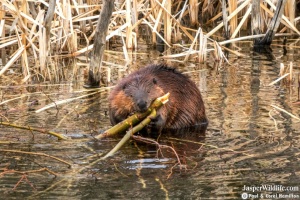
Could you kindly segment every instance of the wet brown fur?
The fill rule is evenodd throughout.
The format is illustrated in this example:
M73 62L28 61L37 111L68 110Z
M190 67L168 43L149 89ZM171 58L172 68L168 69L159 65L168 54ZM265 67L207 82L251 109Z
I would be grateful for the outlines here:
M154 120L153 124L158 128L176 129L190 127L205 122L207 122L204 105L200 92L196 85L186 76L172 68L165 65L151 65L132 73L120 81L112 91L109 96L109 103L110 119L112 124L115 124L127 118L131 114L137 111L139 112L144 111L136 104L139 100L144 98L143 102L148 107L152 101L166 93L170 92L169 102L161 108L159 109L158 114L157 121Z

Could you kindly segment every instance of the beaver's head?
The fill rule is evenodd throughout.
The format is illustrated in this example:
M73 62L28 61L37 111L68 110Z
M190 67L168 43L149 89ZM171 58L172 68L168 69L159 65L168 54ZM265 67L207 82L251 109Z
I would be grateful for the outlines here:
M148 76L144 76L136 75L133 80L132 78L130 81L123 85L123 90L125 94L131 98L134 103L134 107L135 111L140 112L145 112L149 107L154 100L164 94L162 89L158 84L157 79L154 77Z

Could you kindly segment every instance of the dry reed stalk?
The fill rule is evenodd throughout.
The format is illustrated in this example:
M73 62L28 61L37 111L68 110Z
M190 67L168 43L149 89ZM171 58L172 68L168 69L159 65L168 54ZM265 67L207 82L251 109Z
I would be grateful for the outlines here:
M293 62L290 62L289 67L290 68L285 68L284 64L282 63L280 63L280 70L279 75L280 77L268 85L273 85L284 78L287 77L286 82L287 84L291 84L293 79ZM288 72L289 70L289 74Z
M216 13L218 13L222 10L221 6L222 7L220 3L216 3L219 1L215 0L204 0L202 8L202 16L204 19L207 14L211 16L216 15L218 14Z
M21 37L19 37L19 34L17 34L17 35L19 46L23 46L26 47L27 45L26 35L27 33L28 27L27 29L28 24L27 22L27 18L23 18L21 17L21 13L24 13L22 14L27 15L27 5L25 0L23 0L20 7L15 14L17 15L19 19L18 24L21 30ZM26 48L22 51L21 60L21 64L24 78L23 81L26 81L30 76L29 68L28 63L27 52ZM19 7L18 6L17 2L13 2L14 6L17 7ZM17 27L14 28L16 28L15 32L18 33L18 32Z
M237 27L237 14L233 16L232 19L229 20L230 28L230 30L231 36L236 29ZM237 0L228 0L228 5L229 11L228 9L229 15L235 11L237 7Z
M37 23L33 23L33 24L30 30L27 41L32 45L35 46L34 43L37 37L38 37L38 33L36 32L37 28L41 25L40 21L42 17L44 17L45 10L44 12L44 10L40 10L36 15L35 22Z
M125 60L129 61L130 60L129 57L127 49L126 42L124 41L124 37L121 36L122 41L123 45L122 47Z
M5 7L4 7L2 2L0 2L0 20L1 22L6 20L2 19L5 17ZM2 35L2 30L1 28L0 31L1 34L0 35Z
M22 46L14 53L14 55L1 70L0 72L0 76L10 67L11 67L14 62L21 56L25 48L26 47Z
M155 0L157 3L166 13L173 21L175 23L179 26L181 30L185 33L188 38L192 41L194 40L194 37L188 32L186 27L182 26L181 24L169 11L163 6L162 5L158 0ZM152 27L151 24L150 26ZM149 23L148 24L149 26Z
M39 29L40 29L38 33L39 37L38 39L39 41L39 50L38 48L39 55L39 59L37 63L39 66L39 70L41 74L45 77L47 77L46 74L46 60L47 56L46 41L46 32L44 26L43 28L44 18L44 14L43 12L40 19L39 17L39 24L40 22Z
M228 40L220 42L219 43L220 45L224 45L230 43L243 40L247 40L257 38L263 37L266 35L264 34L260 34L258 35L254 35L241 37Z
M201 27L199 27L199 29L197 31L195 38L190 46L188 51L184 59L184 62L188 61L190 54L194 48L194 47L197 42L197 38L198 40L199 35L202 31Z
M216 60L217 61L221 61L222 60L222 56L221 52L222 52L217 43L217 42L214 41L213 45L214 43L214 49L213 53L214 57Z
M182 41L182 32L181 34L179 26L175 24L174 31L174 42L177 42L175 43L180 42Z
M165 40L163 36L161 36L161 34L155 31L154 31L152 26L147 20L143 19L144 23L148 25L152 30L152 31L156 33L156 35L160 37L161 40L162 38L162 42L163 40L165 44L169 47L171 47L171 45Z
M289 66L289 70L290 72L289 73L290 75L288 79L288 81L291 85L293 78L293 62L291 61Z
M188 54L189 56L193 54L197 54L199 52L195 50L187 50L189 51L185 51L181 53L176 54L166 55L162 56L162 58L166 58L170 59L171 58L186 57Z
M22 82L26 82L30 77L30 71L28 61L27 51L25 49L22 54L22 58L21 61L23 68L23 73L24 77L22 81Z
M167 1L165 5L166 8L166 12L164 14L164 36L165 40L169 43L171 43L172 31L172 21L170 16L172 4L171 1Z
M45 21L44 25L46 34L46 41L45 39L46 45L46 49L48 53L50 49L50 33L52 25L52 23L54 15L56 0L49 0L49 7L47 11L47 13L45 17Z
M5 38L4 37L2 38L4 41L1 41L1 44L3 42L3 44L0 45L0 49L4 49L6 47L14 44L18 42L18 40L14 38L16 38L16 37L6 40L4 40Z
M274 16L274 12L270 10L267 6L262 3L260 5L263 10L264 10L266 15L270 16L272 18ZM284 27L287 28L287 27L291 29L292 29L289 25L288 23L283 20L281 20L281 23L286 26Z
M2 7L1 3L2 4L0 1L0 38L5 38L5 29L4 27L5 23L5 19L3 19L4 15L4 13L5 12L1 11L3 7ZM2 65L6 65L7 60L6 57L6 53L5 49L0 47L1 51L0 53L1 55L1 61ZM0 46L2 46L1 43L1 39L0 42Z
M287 2L285 8L285 12L284 12L287 17L292 24L295 25L295 10L296 6L294 5L296 5L295 0L287 0ZM292 30L289 31L292 32Z
M250 0L246 0L236 9L228 16L228 20L229 20L235 16L236 15L250 3ZM206 36L209 37L219 30L224 24L222 21L220 24L219 24L212 30L208 33L207 32Z
M133 46L132 28L132 26L131 15L132 11L131 0L125 0L126 2L126 22L127 26L126 31L126 47L129 49L135 48Z
M202 30L200 30L199 39L199 46L198 61L199 63L203 63L206 62L207 54L207 38L205 34L203 34Z
M214 56L217 61L221 63L223 62L224 59L228 64L229 62L223 53L221 48L219 44L217 44L219 43L215 41L213 42L214 46Z
M68 4L67 6L68 0L63 0L60 2L62 3L57 5L58 12L61 13L62 17L58 19L60 20L60 21L59 25L60 25L57 30L57 39L56 48L60 53L64 50L67 50L66 46L67 42L67 32L68 34L70 30L68 16Z
M280 63L280 69L279 76L283 76L285 71L285 67L283 63Z
M157 30L160 30L160 26L157 25L159 25L158 22L156 26L156 21L160 21L158 19L160 19L160 15L159 17L158 15L161 9L155 9L159 6L158 5L155 0L150 0L151 12L152 10L150 17L152 14L153 18L153 19L157 19L158 20L154 20L155 22L155 24L153 30L155 31L152 31L152 44L155 45L156 45L157 41L156 34Z
M222 18L222 15L223 9L222 12L220 12L207 21L206 24L208 24L213 23L211 22L218 20L221 16ZM228 8L226 8L226 11L228 11Z
M189 4L190 22L192 26L194 26L198 25L198 9L199 11L198 4L198 0L189 0Z
M78 15L73 17L72 19L73 23L78 22L87 21L91 22L91 20L94 20L99 18L99 15L93 15L93 13L99 10L99 6L97 7L96 7L92 9L86 11L86 12L79 14ZM83 7L86 9L88 9L88 6L85 6L87 7ZM93 16L88 16L88 15L92 15ZM89 27L92 28L93 28L93 26ZM84 28L86 28L85 26Z
M229 31L229 26L228 24L229 20L227 18L228 14L227 16L226 1L224 0L222 0L222 15L224 27L224 32L223 36L224 35L226 39L228 39L230 34Z
M242 19L239 23L237 27L234 30L230 38L231 39L235 38L238 33L243 25L245 23L249 16L251 12L252 8L252 3L248 8L245 14Z
M299 35L300 35L300 33L296 27L289 21L285 15L282 15L282 19L287 23L289 27ZM269 0L265 0L271 7L272 9L276 10L276 6Z
M2 105L10 102L18 99L24 98L30 96L26 94L23 94L19 96L11 99L5 100L0 102L0 105Z
M163 13L163 8L161 7L157 13L155 19L154 18L155 23L152 30L153 34L152 35L153 45L156 45L157 40L156 37L157 37L156 33L159 32L160 32L161 25L160 21ZM165 6L166 0L163 0L161 5L164 6ZM158 4L152 4L156 6Z
M139 10L138 8L138 4L137 0L132 0L132 11L133 9L132 18L132 24L136 24L138 20L138 14ZM138 25L136 25L135 28L133 28L135 31L134 30L135 34L138 34ZM136 47L137 47L136 45L136 41L134 45ZM136 38L135 36L134 38Z
M186 0L183 6L182 7L181 12L180 10L180 14L178 18L178 20L180 23L182 19L185 12L188 7L187 5L188 1ZM178 6L180 5L179 3Z
M68 52L70 52L72 53L77 51L77 34L73 27L72 16L72 9L71 5L70 0L68 0L66 4L68 6L64 6L65 10L65 18L66 16L65 24L67 28L68 26L67 30L69 30L64 34L67 35L67 46Z
M126 29L128 25L127 24L126 22L125 24L124 24L120 26L116 29L115 30L110 32L106 37L107 42L110 38L111 38L115 36L119 36L122 37L124 36L122 32ZM79 50L78 50L72 54L68 54L65 56L70 57L74 56L75 57L89 51L94 48L92 47L95 45L91 44L86 47ZM80 21L80 19L76 20L79 21ZM135 27L134 25L133 28Z
M152 7L150 10L146 8L144 9L147 10L147 13L143 12L144 16L144 17L137 21L132 27L132 29L136 29L136 26L137 28L139 24L140 25L144 20L145 19L149 17L155 21L153 17L151 15L154 10L156 10L156 7ZM155 43L153 41L153 44L157 44L156 43L156 32L154 31L152 31L152 40L155 41ZM137 42L136 36L135 38L135 42ZM160 24L158 29L159 31L160 29ZM136 34L137 36L137 33Z
M224 49L229 52L239 57L248 57L248 56L237 51L232 50L224 46L222 46L222 49Z
M87 31L87 21L85 20L83 20L79 22L79 26L82 33L86 33ZM84 7L79 7L78 5L74 8L76 8L78 14L77 16L86 13L84 12L88 12L88 10ZM81 5L87 5L82 1L84 0L80 0L77 2ZM74 17L72 17L73 19L73 24L74 22Z

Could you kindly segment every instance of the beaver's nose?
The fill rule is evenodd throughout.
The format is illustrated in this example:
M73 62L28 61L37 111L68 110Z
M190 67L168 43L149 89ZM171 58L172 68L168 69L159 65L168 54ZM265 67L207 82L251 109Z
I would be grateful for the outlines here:
M139 111L143 112L147 110L147 102L142 100L140 101L138 101L137 104Z

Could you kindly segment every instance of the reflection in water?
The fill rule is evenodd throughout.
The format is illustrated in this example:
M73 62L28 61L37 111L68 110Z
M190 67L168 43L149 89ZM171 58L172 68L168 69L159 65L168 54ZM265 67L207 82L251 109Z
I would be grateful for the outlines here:
M299 105L291 103L298 100L297 88L278 84L268 87L269 83L278 78L280 60L282 55L282 49L273 48L273 52L269 53L249 51L243 53L251 57L234 60L228 57L232 65L217 68L206 66L189 66L182 68L200 87L206 106L209 123L206 131L192 130L177 132L165 132L161 135L142 135L153 140L151 144L132 139L115 156L104 161L99 161L89 166L118 143L121 136L96 141L90 136L110 126L107 114L107 93L98 94L63 105L38 114L33 112L54 100L70 98L78 95L73 91L82 90L82 87L59 86L51 92L51 88L42 88L31 91L36 93L0 106L1 119L6 120L2 116L23 125L38 126L64 133L73 137L71 141L56 141L53 137L0 126L0 150L7 149L31 152L42 152L62 159L72 163L72 169L47 157L0 152L0 173L9 170L29 171L46 167L56 173L58 177L46 172L27 174L28 182L22 180L17 188L12 190L23 176L13 172L0 175L0 191L4 198L30 197L40 199L130 199L198 199L203 198L240 199L244 186L259 186L263 184L290 186L299 186L300 166L299 160L300 152L300 122L289 115L272 108L272 103L299 117L300 112ZM6 90L1 88L2 100L13 98L17 93L15 89ZM39 99L39 104L31 105L31 109L18 107L27 101L29 106L34 99ZM142 58L136 55L137 63L151 63L150 58ZM113 74L117 77L123 76L123 72L113 69ZM57 93L47 97L37 93L42 91L46 93ZM295 55L294 65L299 66L299 58ZM155 142L169 147L160 149ZM268 191L263 191L258 194L272 194ZM295 74L299 72L299 67L295 67ZM81 173L74 173L81 168ZM299 195L299 190L292 193ZM149 52L147 56L156 54ZM74 135L84 135L75 138Z

